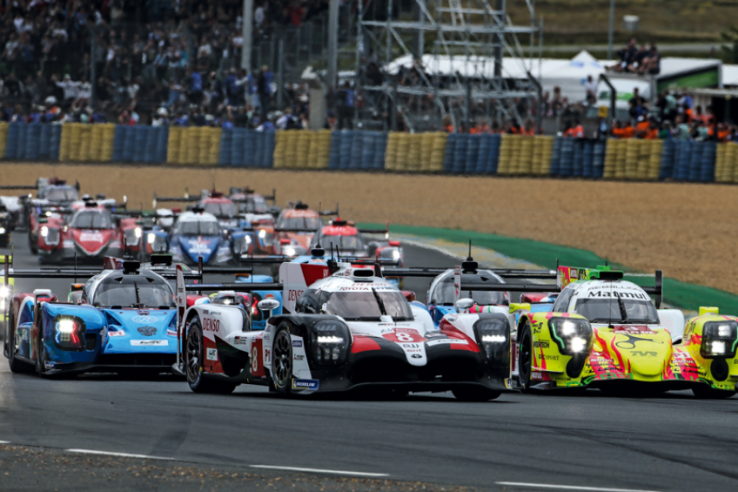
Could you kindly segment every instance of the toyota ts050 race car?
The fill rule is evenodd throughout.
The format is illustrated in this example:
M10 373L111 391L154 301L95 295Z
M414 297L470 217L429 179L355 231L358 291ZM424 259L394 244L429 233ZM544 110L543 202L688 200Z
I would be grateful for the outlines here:
M229 392L242 383L265 385L282 395L298 393L335 392L365 388L388 390L400 393L428 391L452 391L458 399L479 401L493 399L508 388L510 371L510 332L508 323L482 317L473 325L447 326L436 329L426 309L416 303L411 305L396 287L382 278L379 266L355 266L330 262L326 265L287 263L280 266L280 284L264 284L259 290L278 289L283 291L283 314L270 316L265 330L260 331L247 324L244 310L238 305L197 304L187 309L182 318L182 363L178 370L185 374L192 390L196 392ZM185 292L203 288L178 282L177 297L179 306L185 307ZM259 301L259 309L270 310L279 304L273 298ZM214 290L232 286L204 286Z
M6 326L4 351L13 372L29 372L34 370L40 375L50 375L91 371L156 374L169 371L176 358L176 311L173 300L173 290L165 278L149 269L141 269L138 261L118 261L119 269L107 269L94 275L88 271L73 270L11 272L9 276L20 277L55 278L91 277L71 300L79 303L60 303L50 290L38 289L31 293L18 293L12 296Z
M563 388L597 388L623 393L691 389L697 397L723 398L734 395L738 378L738 359L735 354L738 343L738 317L718 315L716 308L701 308L699 316L690 320L685 329L683 312L675 309L660 309L662 294L662 273L657 271L655 277L655 287L641 287L624 279L623 272L610 270L607 266L594 269L559 267L559 286L564 287L549 312L523 312L519 318L517 330L517 351L513 372L523 390ZM650 296L655 296L655 306Z

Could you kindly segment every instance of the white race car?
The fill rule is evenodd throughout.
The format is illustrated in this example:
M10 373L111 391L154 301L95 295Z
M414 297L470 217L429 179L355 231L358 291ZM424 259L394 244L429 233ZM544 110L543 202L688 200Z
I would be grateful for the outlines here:
M284 314L270 317L264 331L253 330L247 313L236 303L227 303L228 296L221 291L219 305L203 300L186 309L186 291L219 290L219 286L185 285L183 278L178 281L178 302L181 311L180 334L180 360L175 370L185 375L192 391L229 393L239 384L246 383L266 386L283 395L298 393L335 392L365 388L372 388L398 393L452 391L458 400L485 401L496 398L510 387L510 324L506 316L476 314L474 323L444 323L438 330L424 305L407 300L397 287L383 278L378 267L354 265L329 261L328 265L285 263L280 266L281 283L273 287L283 291ZM259 302L259 309L269 311L279 306L277 300L266 298ZM262 290L258 283L236 285Z

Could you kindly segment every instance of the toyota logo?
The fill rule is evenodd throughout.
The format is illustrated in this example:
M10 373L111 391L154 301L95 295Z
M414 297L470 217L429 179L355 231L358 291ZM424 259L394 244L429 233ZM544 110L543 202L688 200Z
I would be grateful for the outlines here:
M157 318L156 317L148 316L138 316L131 318L132 319L130 320L136 323L153 323L157 322Z
M157 333L157 329L154 327L149 326L145 326L143 327L139 327L137 331L144 336L152 336Z

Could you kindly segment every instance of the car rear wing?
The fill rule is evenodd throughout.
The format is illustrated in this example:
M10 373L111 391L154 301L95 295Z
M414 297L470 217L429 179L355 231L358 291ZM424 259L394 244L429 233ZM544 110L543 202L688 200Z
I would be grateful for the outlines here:
M363 234L384 234L387 239L389 238L389 232L390 234L389 225L389 221L387 221L385 229L371 229L357 228L358 232L362 233Z
M242 203L248 201L248 195L252 195L256 194L255 190L248 188L241 188L231 187L230 191L232 195L242 193L247 196L244 198L228 198L235 203ZM272 206L276 204L276 191L274 188L271 195L261 195L264 199L272 202Z
M38 189L38 185L0 185L0 190L36 190Z
M557 273L547 270L504 269L486 268L480 268L481 270L490 271L504 279L537 280L557 280ZM411 277L434 278L455 267L441 268L422 268L412 267L410 268L385 268L383 271L385 277Z
M201 200L200 196L191 196L186 192L183 196L179 197L161 197L154 194L153 204L153 208L156 209L159 202L164 203L195 203Z
M659 310L663 303L663 270L656 270L653 275L654 281L654 285L640 285L642 282L634 278L652 277L650 274L628 274L619 270L613 270L608 265L594 268L584 268L561 266L557 267L557 283L562 289L571 283L580 280L614 280L627 279L624 277L631 277L630 280L637 284L648 294L654 297L654 303Z

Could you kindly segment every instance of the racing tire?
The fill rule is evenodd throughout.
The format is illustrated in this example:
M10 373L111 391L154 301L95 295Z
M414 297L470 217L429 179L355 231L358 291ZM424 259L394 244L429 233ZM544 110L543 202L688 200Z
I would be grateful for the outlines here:
M522 392L531 392L531 387L532 363L533 358L532 343L532 337L530 325L527 320L520 332L519 340L518 361L518 376L520 388Z
M29 233L29 246L32 254L34 255L38 255L38 250L37 243L33 240L33 235Z
M31 373L35 370L33 366L16 358L15 355L15 349L16 345L15 340L15 324L13 307L11 306L9 312L6 318L6 324L7 328L6 333L6 341L7 351L6 356L8 357L9 365L11 372L18 374L26 373L25 374Z
M283 321L277 328L274 335L272 350L272 358L271 375L274 388L277 394L281 396L286 396L290 394L291 390L293 371L293 364L292 343L289 324Z
M732 391L718 390L710 387L704 384L700 384L692 387L692 391L695 397L699 399L726 399L731 397L735 395L737 391Z
M460 388L458 389L452 390L452 393L457 400L464 402L484 402L497 399L501 394L501 392L492 390L485 388Z
M204 357L204 347L202 330L199 319L195 318L189 324L184 358L185 366L185 371L188 384L193 392L198 393L223 394L229 394L234 391L236 384L225 381L220 381L206 377L201 362Z
M46 370L46 351L43 342L43 329L44 328L40 327L37 338L37 346L35 364L35 371L37 375L44 377ZM35 313L38 314L38 309Z

